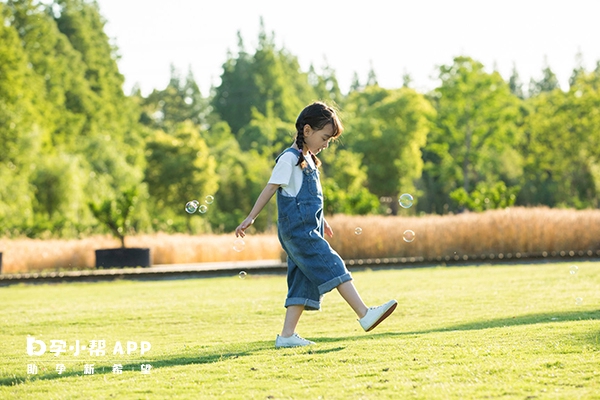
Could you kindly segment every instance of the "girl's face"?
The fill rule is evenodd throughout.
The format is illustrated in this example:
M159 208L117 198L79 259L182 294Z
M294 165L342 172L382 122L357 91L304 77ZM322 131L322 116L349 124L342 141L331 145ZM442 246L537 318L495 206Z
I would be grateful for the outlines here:
M314 155L318 154L322 150L328 147L331 140L334 134L333 124L329 123L322 128L318 130L314 130L307 124L304 128L304 141L306 145L304 149L310 150Z

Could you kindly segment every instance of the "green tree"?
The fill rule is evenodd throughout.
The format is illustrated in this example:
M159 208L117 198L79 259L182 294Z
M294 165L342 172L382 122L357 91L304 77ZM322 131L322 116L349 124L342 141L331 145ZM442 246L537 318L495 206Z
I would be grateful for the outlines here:
M364 87L362 83L361 83L357 72L355 71L353 74L352 83L351 81L350 89L350 93L352 92L356 92L361 91Z
M0 2L0 144L0 223L0 232L4 234L16 233L25 226L31 225L33 218L33 194L29 185L32 164L39 154L43 133L43 119L38 112L36 106L37 90L41 89L41 83L28 65L29 61L21 45L18 29L14 24L14 17L9 7Z
M575 57L575 66L570 77L569 82L570 87L574 86L579 76L586 72L583 66L583 54L579 51L578 51Z
M293 138L291 133L296 131L294 124L284 122L276 114L272 103L268 102L265 114L261 114L256 108L252 108L253 118L247 126L240 130L239 139L238 141L242 150L246 150L253 149L263 156L268 159L274 159L280 151L292 142Z
M413 81L413 79L411 75L407 72L406 72L402 75L402 79L403 83L402 86L406 88L408 88L412 85Z
M202 96L198 86L190 69L183 83L178 71L171 65L171 76L168 86L163 90L153 90L151 94L142 100L142 113L140 120L142 123L154 129L161 129L167 132L171 131L177 125L185 121L189 121L198 126L204 123L206 115L206 101Z
M350 215L365 215L379 212L379 199L367 189L368 176L366 166L362 164L363 155L344 149L338 149L336 144L331 146L322 156L323 164L323 191L325 199L325 211L328 215L339 213Z
M221 82L219 86L215 88L211 103L215 111L222 120L226 121L231 128L232 132L236 133L251 120L251 107L258 102L258 89L253 77L253 59L245 50L244 43L240 32L238 32L238 52L236 57L232 53L228 53L227 59L223 66L223 72L221 75Z
M423 167L421 149L425 145L430 127L430 121L434 114L434 110L424 96L409 88L389 90L374 86L369 86L361 92L352 92L346 101L347 129L348 133L344 135L352 151L362 154L367 170L369 190L377 196L397 197L400 192L415 192L415 183L420 178ZM398 207L394 206L391 211L396 212Z
M521 99L524 99L525 95L524 96L523 85L519 75L515 64L513 64L513 67L511 75L509 79L508 83L511 93Z
M378 85L378 80L371 60L370 64L370 68L368 73L366 86L374 86Z
M423 185L426 189L427 195L425 199L424 210L432 212L443 213L454 207L451 202L451 193L460 188L467 193L471 193L480 182L485 182L491 187L501 180L509 187L517 185L522 174L521 167L522 162L516 149L520 139L520 134L516 124L518 116L519 99L511 93L508 85L497 72L486 73L482 64L467 57L456 57L452 65L445 65L440 67L441 86L435 89L431 95L433 103L437 111L436 123L424 152L425 170Z
M91 2L84 0L56 0L56 7L52 7L57 27L62 32L79 55L84 67L84 76L90 92L90 102L93 106L82 109L85 121L79 133L74 152L83 156L91 179L87 182L86 191L93 197L115 198L130 188L135 187L141 197L146 194L142 183L144 163L143 131L138 121L140 112L134 100L124 95L122 86L125 79L118 69L117 61L118 56L116 47L112 45L104 30L105 22L99 11L97 2ZM76 98L75 107L80 102Z
M451 198L460 206L472 211L482 211L509 207L515 204L516 200L516 194L520 188L516 187L508 188L503 181L500 181L490 187L484 182L480 182L472 192L468 193L462 188L457 189L450 194Z
M274 114L281 120L286 123L294 122L301 109L308 103L314 100L316 95L314 88L309 84L309 74L301 71L297 58L284 49L279 49L275 44L274 35L267 35L261 19L257 50L250 56L246 51L240 33L237 56L230 54L223 67L223 72L220 85L214 91L212 106L222 120L228 123L233 133L239 138L242 128L246 127L254 117L253 109L266 116L268 107L272 107Z
M525 184L519 201L527 204L582 208L599 206L600 171L600 136L597 129L600 119L597 111L600 104L600 75L595 73L580 73L567 93L558 90L542 93L527 102L531 112L525 120L525 140L522 153L526 155L525 164Z
M51 152L59 148L63 151L73 151L88 116L94 112L93 94L85 77L85 66L79 53L74 49L66 36L60 32L50 10L30 0L24 1L13 1L9 3L13 13L14 24L19 27L18 31L32 68L42 85L37 92L36 107L43 116L45 125L49 131L48 140L44 140L44 147Z
M117 54L104 32L104 22L98 11L97 3L80 0L60 0L50 4L28 0L0 2L3 18L1 51L5 50L0 68L7 68L0 76L0 87L6 83L11 87L0 98L7 105L0 107L0 124L6 124L7 130L0 129L6 152L7 168L0 167L3 183L10 184L11 195L0 195L0 215L20 208L20 222L12 215L6 225L14 232L35 236L47 231L57 235L72 235L95 226L90 210L85 206L87 200L122 192L122 186L141 183L144 158L141 134L136 104L122 93L123 78L116 65Z
M322 71L321 75L317 74L313 65L310 66L308 76L308 80L314 91L316 98L322 101L339 105L343 103L344 97L341 92L335 72L336 71L326 64Z
M104 199L100 204L91 201L88 204L95 218L105 226L115 237L119 239L122 248L125 248L125 238L127 234L132 233L132 222L131 215L134 211L138 198L138 191L136 186L119 192L115 198Z
M38 162L30 180L31 184L34 188L34 202L35 224L33 231L38 234L44 232L67 236L71 236L85 229L85 222L90 223L87 216L85 186L87 178L85 171L78 156L62 153L46 156Z
M560 89L558 79L548 64L547 58L544 59L544 67L542 71L542 77L539 81L532 78L529 85L529 97L533 97L539 95L540 93L552 91L556 89Z
M195 227L192 223L191 217L185 215L184 206L187 201L208 195L212 195L218 190L218 182L216 172L217 163L214 157L210 154L209 149L198 128L189 121L179 124L171 135L159 130L148 141L146 145L146 153L147 163L145 179L156 211L160 211L164 221L172 220L171 229L187 229L190 233ZM195 228L207 229L207 224L201 224ZM163 224L158 227L168 229Z
M216 171L218 176L219 186L216 192L214 207L217 212L210 214L209 217L213 225L221 232L232 232L247 215L268 180L274 164L274 160L261 155L254 149L243 152L226 122L220 122L211 126L207 138L211 156L219 160ZM276 219L276 203L271 200L253 226L258 231L270 230L274 226Z

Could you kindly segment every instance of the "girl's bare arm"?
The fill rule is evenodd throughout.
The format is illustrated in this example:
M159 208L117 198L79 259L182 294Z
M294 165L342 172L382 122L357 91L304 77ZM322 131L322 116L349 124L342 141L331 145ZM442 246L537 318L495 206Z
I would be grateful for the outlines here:
M272 184L267 184L257 199L250 213L246 219L235 229L236 237L245 237L245 230L254 223L254 221L265 206L276 192L280 185Z

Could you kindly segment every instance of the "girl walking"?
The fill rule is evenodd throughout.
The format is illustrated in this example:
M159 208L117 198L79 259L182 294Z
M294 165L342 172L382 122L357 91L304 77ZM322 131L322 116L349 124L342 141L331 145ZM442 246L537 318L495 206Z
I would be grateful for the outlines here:
M324 235L333 236L333 231L323 216L323 198L318 169L321 163L316 154L328 147L330 141L342 135L343 127L335 110L321 102L316 102L304 108L296 120L296 137L293 145L278 156L270 179L261 193L247 218L235 230L237 237L244 237L246 229L253 224L258 215L275 193L277 194L278 216L278 238L287 256L287 272L288 294L285 302L286 314L281 334L276 337L275 347L294 347L315 344L299 336L296 332L298 322L304 310L320 310L322 296L335 288L357 315L361 327L366 331L372 330L393 312L397 305L397 300L391 300L381 306L368 308L352 283L352 277L340 256L331 248Z

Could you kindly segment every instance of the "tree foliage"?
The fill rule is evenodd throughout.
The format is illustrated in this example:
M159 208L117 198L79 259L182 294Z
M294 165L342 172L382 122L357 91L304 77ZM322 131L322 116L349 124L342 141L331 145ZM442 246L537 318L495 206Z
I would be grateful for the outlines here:
M434 113L433 109L424 96L409 88L390 90L372 84L363 91L351 93L345 103L346 111L354 117L348 119L348 129L347 140L352 150L363 155L363 161L367 165L368 187L370 191L379 197L386 196L397 197L402 192L414 192L416 180L421 176L423 164L421 150L425 145ZM392 208L394 213L398 208Z
M409 192L418 200L410 213L477 211L519 205L545 205L553 207L599 207L600 195L600 62L593 71L585 71L582 54L577 54L568 89L562 90L548 62L525 91L515 66L507 80L466 55L439 67L439 86L425 94L411 88L411 77L405 70L402 88L382 88L372 65L363 84L356 73L348 93L342 93L334 70L325 59L322 67L303 71L297 58L288 49L278 46L273 33L268 33L262 20L255 49L247 49L239 32L237 51L227 53L219 83L203 96L191 71L184 76L172 65L170 83L144 97L139 91L125 96L122 88L124 79L118 68L118 50L104 33L105 21L95 0L0 0L0 235L66 236L111 232L124 243L124 235L136 232L231 232L247 214L270 176L275 157L294 141L296 117L304 106L318 99L338 108L346 129L342 138L321 154L326 213L364 214L396 212L398 194ZM252 229L262 231L274 229L277 212L275 202L270 202ZM209 194L215 198L205 214L188 215L184 210L185 202L195 199L202 203Z
M423 182L427 192L431 195L426 201L427 211L440 212L457 209L456 204L452 203L452 192L459 189L470 194L481 181L491 186L501 180L509 186L517 184L520 174L520 156L513 147L521 140L517 127L519 98L511 93L509 86L497 72L487 73L482 64L468 57L456 57L453 64L440 67L440 75L441 85L432 92L431 99L437 113L436 123L425 148L425 172Z

